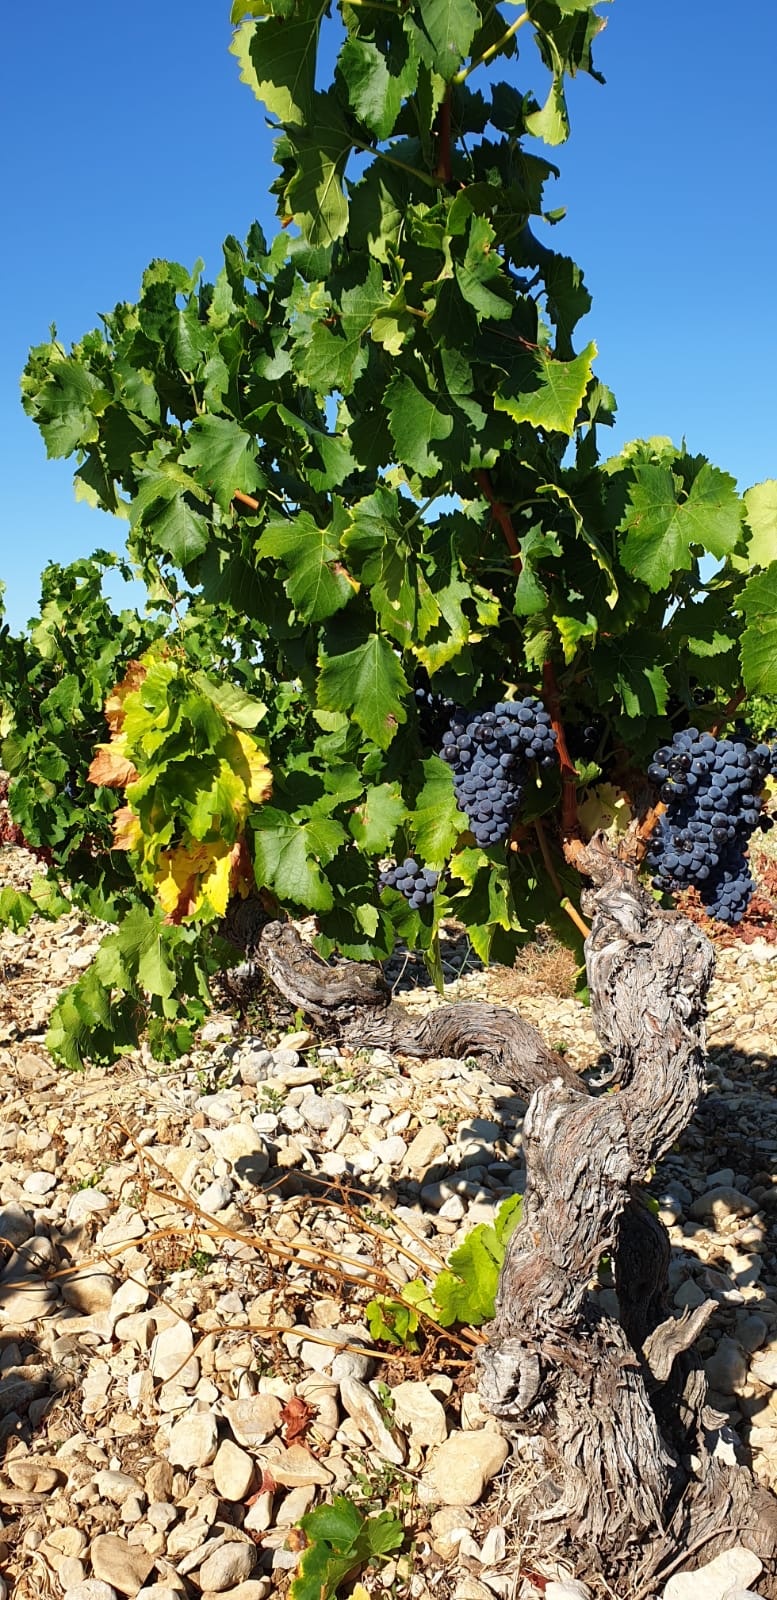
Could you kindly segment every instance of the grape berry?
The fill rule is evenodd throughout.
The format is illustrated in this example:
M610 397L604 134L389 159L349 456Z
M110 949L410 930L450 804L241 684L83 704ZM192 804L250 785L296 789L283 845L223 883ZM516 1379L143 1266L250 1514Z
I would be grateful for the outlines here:
M382 871L379 877L379 888L389 887L397 890L404 895L413 909L419 910L423 907L432 903L439 873L429 868L423 868L411 857L406 859L400 864L396 864Z
M536 697L528 696L519 701L498 703L492 710L468 711L456 707L450 717L448 729L442 736L441 757L452 767L457 804L466 814L477 843L481 847L498 844L507 838L514 818L521 805L527 781L529 763L537 762L543 769L554 764L556 737L549 714Z
M710 915L729 924L740 922L755 889L746 858L747 841L762 819L760 792L773 764L773 753L765 743L750 748L743 740L720 739L692 728L675 734L671 745L657 750L647 776L656 784L667 807L653 836L647 858L655 873L654 886L668 891L695 884Z

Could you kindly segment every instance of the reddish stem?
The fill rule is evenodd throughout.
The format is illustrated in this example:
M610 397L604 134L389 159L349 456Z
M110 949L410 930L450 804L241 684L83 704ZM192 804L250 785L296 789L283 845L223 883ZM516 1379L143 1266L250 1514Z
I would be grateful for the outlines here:
M560 696L552 660L547 660L543 665L543 684L545 703L551 718L551 723L556 735L556 745L560 763L562 784L562 805L561 809L562 833L566 839L578 835L577 806L577 772L568 750L561 712Z
M253 511L258 511L260 508L260 501L240 491L235 490L232 496L233 500Z
M513 569L516 575L520 573L522 566L519 546L508 507L496 496L488 470L480 469L476 475L478 484L490 504L493 516L500 526L511 554Z
M746 698L747 692L744 687L740 687L722 710L710 729L712 735L717 738L720 728L733 716Z

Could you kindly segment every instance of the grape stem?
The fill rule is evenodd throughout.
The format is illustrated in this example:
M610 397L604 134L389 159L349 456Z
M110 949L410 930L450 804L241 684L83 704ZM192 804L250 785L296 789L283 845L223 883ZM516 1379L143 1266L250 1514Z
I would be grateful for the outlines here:
M575 837L579 832L577 813L577 772L568 750L561 714L560 696L553 663L549 658L543 664L543 688L545 701L556 736L556 742L561 771L562 789L562 801L561 810L562 832L565 838Z
M561 908L572 921L584 938L589 936L591 930L582 918L568 896L564 895L564 890L555 868L541 820L535 819L534 827L542 855L545 867L554 889L559 896L559 903Z
M741 685L722 710L709 730L713 737L719 737L719 730L736 712L746 698L747 690Z
M233 494L232 499L240 504L245 506L254 512L260 510L260 501L240 491L236 490Z
M511 554L513 569L517 576L523 570L519 546L509 510L505 504L498 499L494 490L490 474L487 470L482 469L477 472L476 477L479 486L490 504L493 516L500 526Z

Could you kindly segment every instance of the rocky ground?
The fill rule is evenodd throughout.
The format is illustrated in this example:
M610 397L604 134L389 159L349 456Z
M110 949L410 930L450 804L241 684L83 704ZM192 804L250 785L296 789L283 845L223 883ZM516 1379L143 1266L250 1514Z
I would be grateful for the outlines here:
M409 1600L566 1600L615 1592L584 1587L543 1557L541 1533L519 1549L511 1533L511 1511L532 1481L529 1469L477 1401L472 1363L478 1332L428 1342L422 1354L387 1355L372 1343L363 1315L368 1299L421 1274L433 1277L457 1242L522 1185L522 1102L464 1063L396 1061L379 1050L349 1055L250 1009L242 1024L227 1008L205 1025L197 1052L166 1070L141 1052L108 1069L73 1075L51 1065L42 1040L53 999L89 962L100 932L72 917L0 934L0 1440L0 1567L9 1596L74 1600L173 1600L174 1596L252 1600L284 1594L301 1549L300 1516L343 1491L365 1512L391 1508L408 1529L403 1551L361 1575L362 1595ZM719 1307L700 1344L716 1406L727 1413L758 1478L777 1489L777 1099L777 944L722 945L709 1010L709 1090L695 1121L651 1185L672 1238L671 1284L677 1309L714 1297ZM491 997L516 1006L580 1071L595 1065L599 1053L588 1013L570 994L568 968L557 950L533 950L515 973L483 974L453 941L449 947L449 998ZM758 1582L758 1559L734 1551L733 1562L665 1581L664 1600L714 1600ZM398 978L402 1001L419 1011L439 1002L412 962ZM0 881L23 882L29 858L10 848L0 858Z

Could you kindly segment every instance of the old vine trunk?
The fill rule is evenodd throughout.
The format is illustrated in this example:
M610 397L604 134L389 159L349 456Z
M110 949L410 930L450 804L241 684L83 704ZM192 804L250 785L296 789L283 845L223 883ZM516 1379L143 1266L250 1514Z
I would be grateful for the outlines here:
M692 1567L739 1540L751 1546L774 1573L777 1547L777 1503L737 1461L730 1432L707 1404L706 1381L692 1347L716 1305L711 1301L675 1317L667 1299L668 1235L641 1197L640 1185L690 1121L702 1089L704 1058L704 1001L714 969L712 946L695 925L660 909L639 884L633 868L593 842L578 863L595 884L587 908L593 922L586 953L593 1023L612 1064L611 1091L593 1093L516 1013L501 1006L443 1005L417 1023L393 1000L380 969L344 962L328 967L290 928L271 923L259 939L258 959L288 1001L353 1045L379 1045L406 1056L475 1057L489 1074L530 1099L524 1125L526 1184L523 1218L507 1249L494 1316L480 1354L480 1395L533 1460L530 1492L518 1502L517 1516L528 1528L542 1526L542 1548L572 1542L581 1567L626 1577L633 1599L655 1595L679 1560ZM619 1314L604 1309L594 1286L605 1253L612 1260Z

